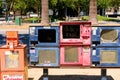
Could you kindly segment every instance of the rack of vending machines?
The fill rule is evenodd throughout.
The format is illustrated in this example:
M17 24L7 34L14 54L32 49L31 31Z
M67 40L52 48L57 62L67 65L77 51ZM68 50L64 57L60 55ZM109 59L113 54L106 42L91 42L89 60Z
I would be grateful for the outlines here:
M89 22L64 22L59 24L61 25L59 26L51 26L47 27L41 26L30 26L29 33L30 33L29 38L29 46L30 64L35 66L44 67L57 67L71 65L88 66L92 65L91 64L90 55L91 57L91 48L90 50L91 44L91 23Z
M0 75L1 79L15 79L17 78L21 80L25 80L27 79L26 75L27 75L26 69L27 70L26 66L28 66L27 63L27 58L28 60L29 66L39 67L45 69L43 72L48 72L46 68L55 67L59 67L70 66L91 67L99 67L105 70L105 68L112 67L120 67L120 26L91 26L91 22L60 22L59 26L30 26L29 29L29 35L25 35L29 37L23 37L23 35L19 36L17 31L7 31L6 34L6 45L5 42L1 45L0 46L0 70L1 74ZM25 41L26 45L25 44L20 42L20 40ZM0 36L1 39L4 36ZM27 51L27 45L28 47L28 52ZM28 53L28 56L26 54Z
M46 67L52 67L71 66L81 66L86 67L84 66L93 67L120 67L120 38L119 40L120 34L120 26L91 26L91 22L62 22L58 25L60 26L51 26L47 27L43 26L30 26L29 31L29 62L31 66Z

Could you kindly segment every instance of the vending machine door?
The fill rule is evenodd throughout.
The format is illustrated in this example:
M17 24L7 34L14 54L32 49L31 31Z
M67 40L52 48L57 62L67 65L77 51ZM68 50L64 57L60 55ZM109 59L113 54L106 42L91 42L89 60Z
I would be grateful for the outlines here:
M113 48L108 47L104 47L100 48L102 47L98 47L97 46L96 51L97 54L92 55L92 62L94 63L96 61L98 63L97 66L102 67L120 67L120 51L119 47ZM94 51L94 53L95 53L95 52Z
M35 51L37 55L37 60L38 60L36 65L34 66L43 67L59 67L59 48L55 47L48 47L50 48L46 47L48 48L44 47L43 49L43 47L39 47L38 49L38 46L35 50Z
M71 66L90 66L91 61L90 60L91 51L89 46L83 46L85 47L81 46L61 46L60 49L60 62L61 66L66 66L64 65Z
M0 59L1 63L1 71L24 71L25 70L24 66L25 68L25 62L26 64L25 59L25 55L26 53L25 52L26 48L25 47L20 49L15 49L11 51L11 50L8 49L10 48L3 49L5 48L1 48L0 51L0 58L1 60Z
M35 45L40 47L41 46L47 46L45 47L52 46L59 46L59 27L57 26L51 26L47 27L41 26L30 26L29 33L30 41L29 39L30 43L29 41L30 45L30 46L35 43Z
M97 26L97 28L95 27L93 27L92 34L92 42L97 42L95 43L99 46L120 46L120 38L119 40L120 34L120 26Z
M91 26L91 22L61 22L60 25L60 45L68 45L72 44L77 45L91 45L91 28L92 30Z

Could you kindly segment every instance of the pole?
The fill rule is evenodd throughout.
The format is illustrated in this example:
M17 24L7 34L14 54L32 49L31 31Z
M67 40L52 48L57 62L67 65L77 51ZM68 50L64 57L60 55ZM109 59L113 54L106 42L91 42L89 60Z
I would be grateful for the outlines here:
M102 68L101 71L101 77L102 75L101 80L107 80L107 76L106 78L107 73L106 75L107 69L106 68Z
M5 13L5 20L7 23L8 18L7 17L7 1L6 0L2 0L2 6L3 10Z
M5 14L5 18L6 22L8 21L7 12L7 1L5 0L6 10Z
M49 69L45 68L43 70L43 80L48 80L48 70Z

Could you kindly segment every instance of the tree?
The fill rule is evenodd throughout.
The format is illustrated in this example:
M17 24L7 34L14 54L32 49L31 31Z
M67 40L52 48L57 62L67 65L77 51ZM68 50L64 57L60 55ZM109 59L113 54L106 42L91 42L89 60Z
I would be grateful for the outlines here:
M99 12L100 15L105 15L105 11L110 5L110 0L98 0L97 5Z
M48 0L42 0L42 13L41 20L41 24L45 26L49 26L49 13Z
M68 4L72 1L70 0L59 0L60 7L59 5L60 8L59 9L61 8L62 10L66 10L64 11L66 20L67 20L67 8L68 8L70 4ZM72 4L72 3L71 2L71 4Z
M90 0L89 13L89 21L92 22L92 25L98 25L97 14L97 0Z
M41 5L41 0L26 0L26 2L28 11L29 13L31 8L35 10L35 11L38 15L38 17L40 17L40 13ZM31 6L32 5L34 6Z
M119 8L120 4L120 0L110 0L110 6L115 8L113 9L117 11Z
M65 12L66 12L66 16L67 16L67 9L69 11L68 9L70 9L77 13L77 16L80 17L80 13L82 10L83 12L88 12L89 5L88 4L89 4L89 0L59 0L60 3L59 4L61 5L60 8L62 8L66 10ZM66 9L65 8L66 8Z
M120 5L120 0L110 0L112 8L113 7L119 7Z
M58 0L49 0L49 8L53 10L53 15L56 15L56 12L58 11L58 7L57 3L58 5Z
M97 4L98 8L108 8L110 5L110 0L97 0Z
M87 0L74 0L74 5L73 9L74 7L76 11L77 9L78 17L78 19L81 15L80 14L81 11L86 11L87 10L89 1Z

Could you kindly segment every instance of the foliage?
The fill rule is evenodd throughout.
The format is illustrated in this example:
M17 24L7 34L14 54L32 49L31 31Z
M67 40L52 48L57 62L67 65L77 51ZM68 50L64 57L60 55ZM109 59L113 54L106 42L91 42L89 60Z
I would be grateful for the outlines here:
M97 4L98 8L103 9L105 9L109 7L110 5L111 0L98 0L98 2L97 3L99 4Z
M79 6L80 8L80 10L85 11L87 8L88 10L89 4L89 0L49 0L49 6L51 9L58 10L58 6L59 4L61 8L69 7L73 9L76 9L77 10ZM14 10L12 9L17 10L21 9L20 10L22 9L22 11L26 12L26 9L28 11L33 8L33 9L37 10L36 11L41 9L41 0L7 0L9 10ZM105 9L109 7L110 6L118 7L120 4L120 0L97 0L98 2L97 1L98 5L98 8L105 8ZM0 4L1 6L1 1Z
M57 10L58 12L58 7L57 3L58 5L58 0L49 0L49 8L53 10L53 14L55 17Z
M49 0L49 5L51 9L52 7L52 9L56 7L58 2L58 0Z
M26 5L24 1L25 0L15 0L14 5L13 6L14 10L25 10L26 9Z
M73 4L77 7L80 7L81 10L85 10L88 9L89 5L89 0L74 0L75 2L75 4Z
M98 21L118 21L118 19L114 18L108 18L104 16L97 15ZM86 20L88 20L88 16L84 16L83 19L84 20L88 21Z
M117 8L120 6L120 0L110 0L110 6Z
M82 11L87 11L88 13L89 7L89 1L91 0L49 0L49 8L53 10L54 14L52 15L56 16L57 15L55 14L61 10L65 10L66 8L71 9L74 11L78 12L78 14ZM6 0L7 3L8 13L11 11L14 11L19 10L23 13L26 14L28 12L35 12L39 14L37 15L40 15L41 9L41 0ZM113 7L118 8L120 5L120 0L97 0L97 3L98 9L106 9L110 7ZM2 0L0 3L0 13L2 13Z

